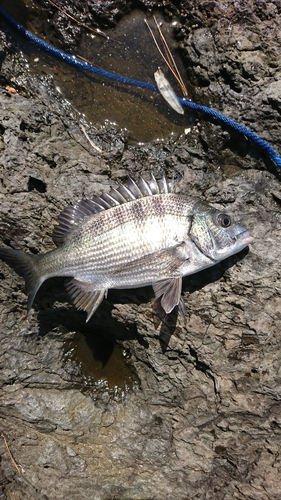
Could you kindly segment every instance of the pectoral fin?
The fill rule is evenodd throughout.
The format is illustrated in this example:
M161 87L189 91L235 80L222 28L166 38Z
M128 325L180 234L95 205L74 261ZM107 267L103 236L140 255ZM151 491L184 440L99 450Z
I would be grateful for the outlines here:
M93 290L93 284L82 282L75 278L74 277L71 281L66 284L67 291L68 291L77 309L81 309L87 312L87 317L86 322L90 321L89 320L103 300L106 290Z
M180 308L182 311L181 289L182 291L182 278L173 278L175 279L170 279L157 282L153 284L153 287L156 298L161 297L161 305L167 314L168 314L173 310L175 306L180 304Z
M177 274L180 268L186 260L189 260L185 250L185 242L174 246L167 249L154 252L141 257L116 268L113 273L115 277L131 271L139 272L141 274L149 273L152 268L160 273L168 275Z

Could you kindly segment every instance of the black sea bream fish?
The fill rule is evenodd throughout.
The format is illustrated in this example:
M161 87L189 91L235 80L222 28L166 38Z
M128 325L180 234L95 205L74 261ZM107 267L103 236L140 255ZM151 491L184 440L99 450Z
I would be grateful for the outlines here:
M28 294L28 313L39 288L46 279L56 276L73 277L66 286L77 308L87 311L87 322L102 301L108 289L132 288L152 285L156 296L165 312L169 313L181 302L182 277L209 267L246 247L252 240L249 231L235 222L228 216L202 201L179 194L175 194L165 178L157 180L152 175L149 182L140 177L136 182L130 178L127 183L91 199L86 199L68 207L60 214L52 237L58 248L45 254L35 255L8 248L0 247L0 258L7 262L20 275L24 277Z

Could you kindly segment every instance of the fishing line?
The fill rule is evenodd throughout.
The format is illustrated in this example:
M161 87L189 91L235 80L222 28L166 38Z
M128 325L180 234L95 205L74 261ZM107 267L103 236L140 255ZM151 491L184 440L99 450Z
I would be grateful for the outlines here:
M89 71L122 84L130 85L154 91L159 92L157 86L153 84L133 79L103 70L66 53L63 51L52 46L29 31L12 18L1 6L0 8L0 15L15 28L19 32L36 45L59 58L83 70ZM180 103L187 108L193 111L202 113L215 119L236 130L260 147L273 161L281 169L281 158L275 151L272 146L245 126L238 123L219 112L208 107L183 98L178 98Z

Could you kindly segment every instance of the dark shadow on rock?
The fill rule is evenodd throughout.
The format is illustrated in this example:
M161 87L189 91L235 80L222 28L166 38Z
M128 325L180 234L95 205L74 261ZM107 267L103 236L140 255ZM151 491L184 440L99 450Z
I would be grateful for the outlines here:
M55 278L49 280L43 284L37 295L35 306L38 311L39 333L43 337L53 331L66 332L76 332L83 335L88 346L92 353L95 360L100 361L104 367L109 360L116 344L116 339L121 341L137 339L142 345L146 345L144 340L140 339L135 325L131 323L126 324L117 320L111 313L113 306L109 300L104 300L95 314L86 324L86 315L84 311L79 311L73 306L67 308L61 306L57 308L54 304L58 301L62 303L72 302L64 287L65 279L61 278ZM118 293L122 294L122 291L115 291ZM118 300L119 303L123 301Z
M0 50L0 70L1 68L1 67L6 57L6 55L4 51L2 50ZM2 84L2 81L1 82Z
M191 293L198 290L211 283L221 279L224 273L247 255L249 251L249 246L240 252L228 258L214 266L208 269L183 278L183 292ZM170 338L174 334L176 327L179 313L179 308L176 307L169 315L166 314L158 300L154 302L155 317L154 324L157 329L161 323L159 338L162 351L164 354L169 346Z
M89 350L92 354L95 360L101 362L103 367L105 367L112 355L115 345L115 338L106 330L99 330L98 334L87 334L89 333L84 334L84 338Z
M115 333L118 329L122 336L122 329L122 328L118 322L111 319L109 328L105 321L104 329L99 325L92 324L91 326L85 325L83 323L79 317L79 313L74 309L65 309L61 308L52 310L41 310L38 315L38 318L40 326L40 335L44 336L55 329L60 328L60 332L64 333L71 332L75 332L74 337L79 334L83 334L85 341L95 360L101 362L104 367L107 364L113 352L116 342L116 337ZM134 327L130 328L124 326L124 332L123 336L129 339L133 339L137 338Z
M161 323L159 336L160 346L163 354L165 353L169 345L170 339L171 337L174 333L176 328L179 311L178 307L175 307L173 311L169 314L165 314L165 312L162 308L162 316L159 317L159 312L157 315Z

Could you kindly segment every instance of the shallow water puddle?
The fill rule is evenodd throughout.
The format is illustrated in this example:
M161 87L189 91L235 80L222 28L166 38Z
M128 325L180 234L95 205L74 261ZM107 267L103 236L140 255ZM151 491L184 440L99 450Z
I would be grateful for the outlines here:
M134 387L138 386L138 378L134 370L129 361L129 355L123 347L115 344L112 338L110 339L104 333L100 336L89 334L78 333L72 345L74 359L80 364L84 377L90 382L97 384L102 388L112 390L118 395L122 392L130 390Z
M127 129L129 141L146 142L154 140L160 140L183 133L191 118L186 115L181 116L171 109L159 94L151 91L123 85L90 73L76 69L39 49L22 37L18 37L18 41L29 63L31 70L37 74L52 75L56 85L67 100L94 125L102 125L107 122L116 124L118 128ZM181 95L179 87L171 73L167 70L144 22L145 14L140 11L134 11L129 15L124 17L114 29L107 30L106 34L110 36L112 40L107 40L84 30L76 55L82 56L90 62L108 71L135 79L155 84L154 73L160 65L178 95ZM40 19L39 7L26 0L24 9L20 0L16 0L10 6L8 0L3 0L2 5L15 19L41 38L47 21ZM156 13L157 20L162 23L162 29L175 58L184 80L185 78L185 69L176 51L176 43L173 37L173 23L162 18L160 14ZM158 37L153 19L148 17L147 19L154 32ZM112 39L118 40L123 43L116 43Z

